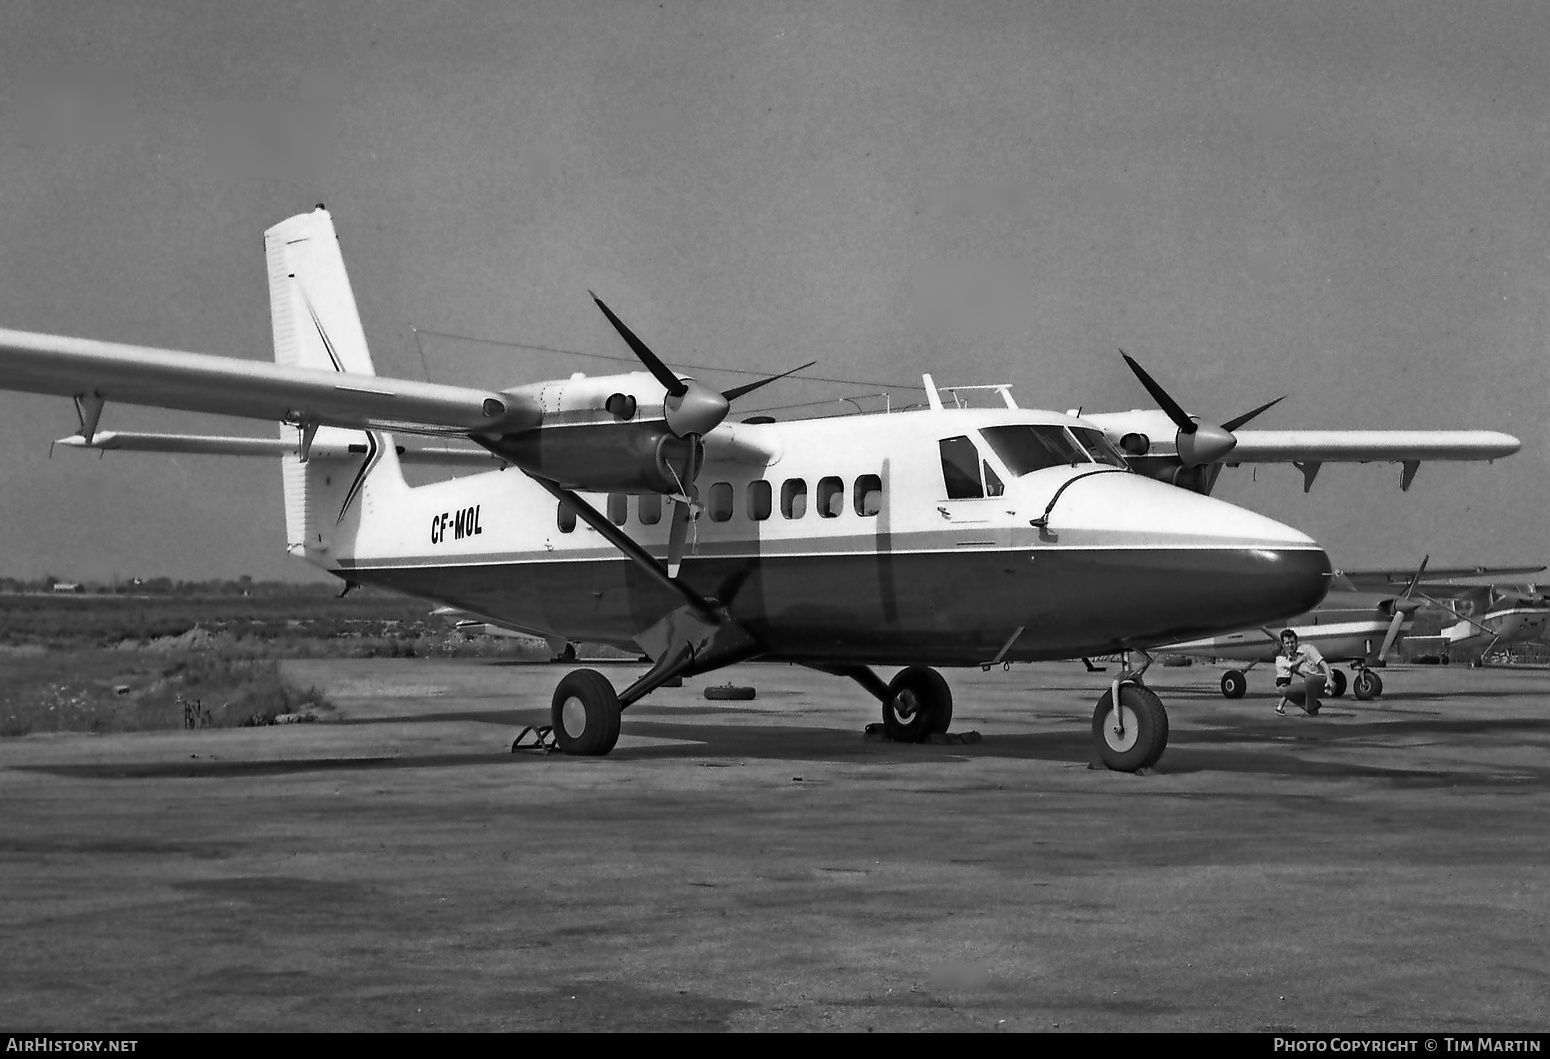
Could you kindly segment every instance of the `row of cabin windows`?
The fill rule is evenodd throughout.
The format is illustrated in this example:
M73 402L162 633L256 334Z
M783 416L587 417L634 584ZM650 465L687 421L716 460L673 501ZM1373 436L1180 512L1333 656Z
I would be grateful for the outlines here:
M866 474L857 477L852 486L850 503L855 514L862 517L875 517L881 509L882 485L879 475ZM826 476L817 483L814 505L822 518L838 518L846 507L845 482L839 476ZM780 494L780 514L787 520L803 519L808 509L808 487L805 479L791 478L782 483ZM768 520L773 512L773 490L770 482L756 479L745 488L745 515L754 522ZM728 522L734 514L734 487L725 481L710 485L704 509L712 522ZM636 518L641 525L656 525L662 518L662 495L645 494L636 497ZM628 494L612 493L607 497L606 514L610 521L621 526L628 520ZM574 531L577 520L575 512L561 501L557 514L557 526L564 534Z

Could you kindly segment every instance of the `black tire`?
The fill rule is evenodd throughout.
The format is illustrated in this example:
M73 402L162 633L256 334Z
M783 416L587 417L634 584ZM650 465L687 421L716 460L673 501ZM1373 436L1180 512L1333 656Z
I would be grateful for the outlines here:
M1332 679L1326 697L1339 698L1343 696L1348 686L1347 677L1343 671L1336 669L1332 669Z
M889 739L898 742L922 742L930 735L945 733L950 725L953 711L951 691L946 681L936 670L925 667L909 667L899 672L888 685L888 700L882 707L884 731Z
M1230 699L1239 699L1243 697L1247 688L1246 674L1237 670L1228 670L1222 676L1220 684L1223 697Z
M1351 683L1351 688L1354 695L1358 700L1367 701L1382 693L1382 682L1378 675L1367 669L1363 669L1357 673Z
M557 748L563 753L582 756L600 756L608 754L616 744L620 729L620 707L615 690L606 677L596 671L583 669L570 672L559 683L552 698L551 721Z
M1169 731L1167 715L1160 699L1147 688L1125 683L1120 690L1120 706L1125 724L1123 735L1115 730L1112 692L1106 692L1097 704L1092 721L1092 736L1099 757L1108 768L1115 771L1132 772L1155 765L1166 748Z
M703 694L706 700L753 700L756 696L756 689L749 686L737 686L729 684L718 686L709 686L705 688Z

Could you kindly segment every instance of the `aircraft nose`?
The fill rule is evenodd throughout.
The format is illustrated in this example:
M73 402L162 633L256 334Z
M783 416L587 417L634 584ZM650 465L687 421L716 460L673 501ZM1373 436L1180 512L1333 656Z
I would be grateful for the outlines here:
M1317 606L1329 589L1332 569L1328 556L1310 537L1291 527L1227 503L1135 474L1099 474L1073 483L1052 508L1041 540L1060 547L1091 548L1089 560L1098 590L1116 593L1130 613L1124 622L1130 643L1161 642L1286 618Z

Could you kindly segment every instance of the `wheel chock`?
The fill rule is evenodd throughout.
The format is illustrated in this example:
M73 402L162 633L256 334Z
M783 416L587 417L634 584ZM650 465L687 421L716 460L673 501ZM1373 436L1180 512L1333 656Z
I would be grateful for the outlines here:
M521 731L511 747L512 754L522 751L546 754L555 752L557 748L557 740L551 726L528 726Z

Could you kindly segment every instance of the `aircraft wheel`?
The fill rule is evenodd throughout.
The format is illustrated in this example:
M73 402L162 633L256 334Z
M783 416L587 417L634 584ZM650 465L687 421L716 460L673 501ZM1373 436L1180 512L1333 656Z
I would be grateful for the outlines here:
M1357 673L1351 685L1355 697L1360 700L1367 701L1381 694L1383 687L1381 678L1370 670L1364 669Z
M594 670L583 669L570 672L559 682L552 699L551 722L558 749L565 754L588 756L604 756L614 748L619 735L621 710L615 690L606 677Z
M884 730L889 739L899 742L922 742L928 735L946 733L952 718L952 696L947 682L936 670L925 667L909 667L897 674L888 686L889 699L882 707Z
M1328 691L1328 697L1335 698L1341 697L1347 689L1348 684L1346 675L1343 671L1333 668L1331 685Z
M1107 692L1098 702L1092 721L1092 736L1100 758L1110 770L1132 772L1154 765L1164 753L1168 738L1168 719L1161 700L1147 688L1126 684L1120 687L1120 706L1118 711L1114 710L1112 692Z
M1221 691L1224 697L1231 699L1238 699L1243 697L1247 688L1246 676L1242 671L1234 670L1227 670L1221 678Z

